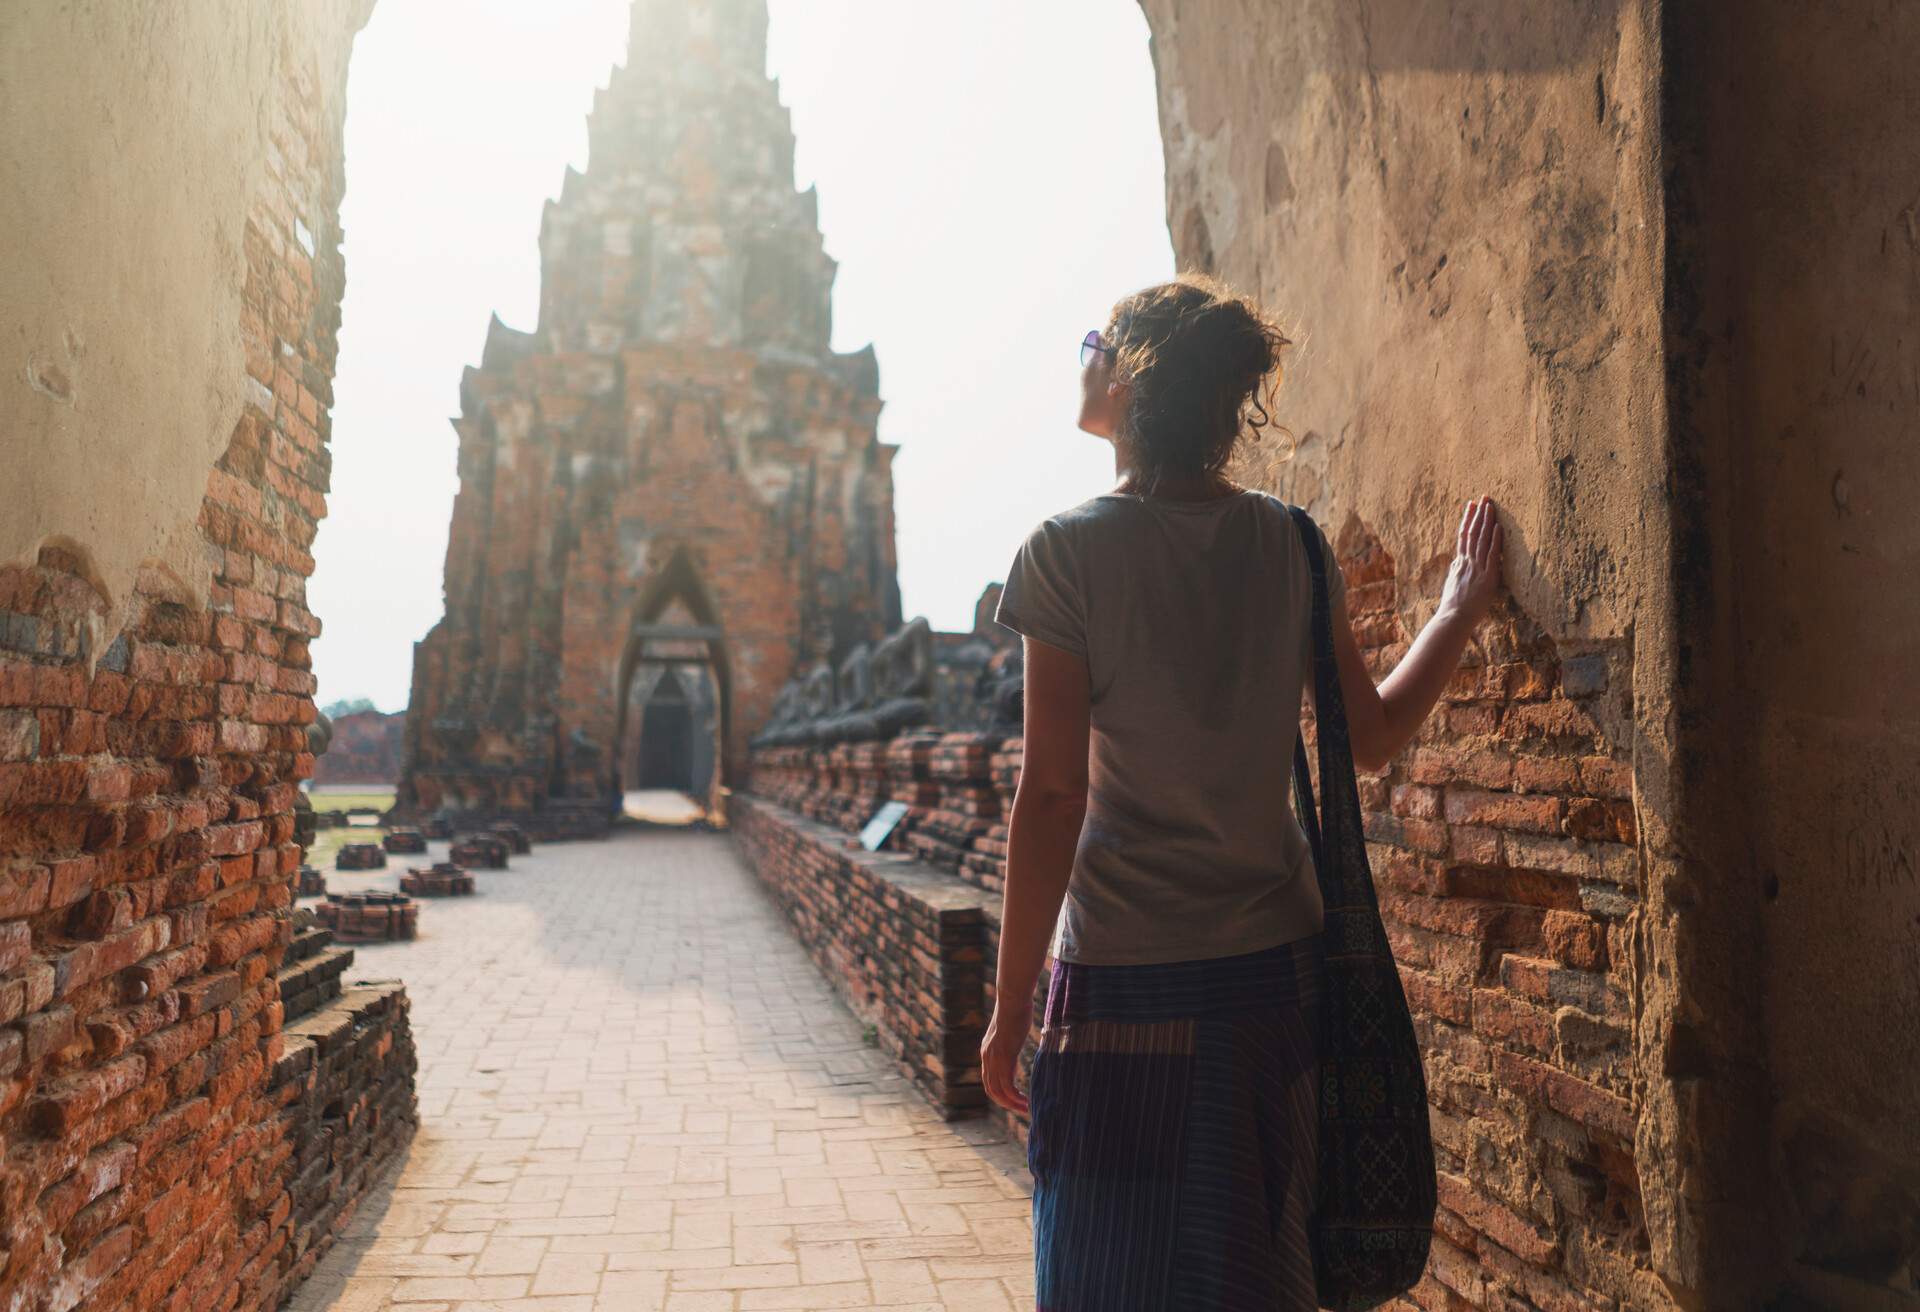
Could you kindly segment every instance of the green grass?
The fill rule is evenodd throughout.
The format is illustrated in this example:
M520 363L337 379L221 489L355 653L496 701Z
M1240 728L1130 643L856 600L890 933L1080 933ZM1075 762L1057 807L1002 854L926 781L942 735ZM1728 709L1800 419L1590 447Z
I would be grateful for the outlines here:
M324 871L331 871L339 848L348 843L379 842L387 831L381 826L344 826L317 831L312 848L307 852L306 863ZM337 789L314 789L308 798L315 811L344 811L369 808L384 812L394 804L394 789L341 788Z
M315 811L339 810L344 811L359 808L371 808L384 812L394 804L395 793L394 789L376 789L348 788L332 789L316 788L308 797Z

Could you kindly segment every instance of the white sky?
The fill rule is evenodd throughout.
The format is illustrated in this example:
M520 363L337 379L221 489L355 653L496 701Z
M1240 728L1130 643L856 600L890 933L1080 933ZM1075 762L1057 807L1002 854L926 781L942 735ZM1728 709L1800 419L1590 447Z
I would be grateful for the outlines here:
M795 121L797 185L817 184L827 251L840 262L833 307L835 349L876 345L884 403L880 439L895 444L897 542L905 615L925 614L937 629L967 629L981 588L1002 576L1020 538L1039 520L1112 484L1111 448L1077 431L1077 341L1126 291L1172 274L1147 24L1133 0L772 0L769 65ZM522 330L537 324L539 215L567 166L586 167L585 113L626 48L627 0L382 0L354 46L349 81L343 221L348 279L335 392L331 510L319 533L310 599L326 630L313 650L321 704L362 695L395 710L409 698L413 644L441 617L444 552L456 479L453 416L462 366L477 363L490 312Z

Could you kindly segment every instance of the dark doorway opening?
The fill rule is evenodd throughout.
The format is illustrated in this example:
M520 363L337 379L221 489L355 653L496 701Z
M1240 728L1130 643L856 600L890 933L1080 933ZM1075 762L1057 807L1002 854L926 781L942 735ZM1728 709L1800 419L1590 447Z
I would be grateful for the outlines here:
M669 670L662 677L644 708L639 735L638 788L693 791L693 713L680 678Z

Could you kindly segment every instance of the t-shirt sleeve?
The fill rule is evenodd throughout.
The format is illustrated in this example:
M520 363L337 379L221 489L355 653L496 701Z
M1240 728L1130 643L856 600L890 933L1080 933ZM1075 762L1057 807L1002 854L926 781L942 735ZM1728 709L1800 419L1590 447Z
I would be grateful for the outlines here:
M1051 519L1038 525L1018 548L1008 571L994 618L1003 627L1086 658L1086 615L1071 538L1065 528Z

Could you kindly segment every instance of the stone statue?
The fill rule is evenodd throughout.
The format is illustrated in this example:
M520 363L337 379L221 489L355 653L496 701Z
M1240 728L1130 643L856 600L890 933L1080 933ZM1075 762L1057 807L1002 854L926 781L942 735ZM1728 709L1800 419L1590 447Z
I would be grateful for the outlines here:
M985 674L996 652L994 644L976 635L937 657L933 683L933 719L942 729L969 730L985 728L989 713L986 698Z
M883 641L874 653L875 713L882 737L890 737L902 729L925 723L930 715L933 672L932 636L930 626L924 617L917 617Z
M839 697L836 714L828 723L823 741L838 742L868 740L880 736L879 721L873 710L874 694L872 660L868 647L863 643L855 646L842 664L839 679Z
M838 679L838 694L836 711L843 715L870 708L873 700L873 690L870 653L866 643L855 645L842 664Z
M785 745L792 741L791 732L799 718L802 690L798 681L790 679L779 691L774 700L767 723L751 741L754 746Z
M821 742L826 721L833 715L836 699L836 681L833 668L824 661L820 661L806 677L803 691L805 722L803 728L806 741Z
M990 728L1010 733L1019 733L1023 728L1024 700L1024 655L1022 646L1015 645L997 652L982 675L986 690L984 699L987 703Z

